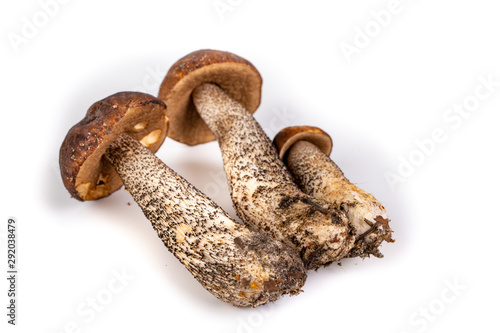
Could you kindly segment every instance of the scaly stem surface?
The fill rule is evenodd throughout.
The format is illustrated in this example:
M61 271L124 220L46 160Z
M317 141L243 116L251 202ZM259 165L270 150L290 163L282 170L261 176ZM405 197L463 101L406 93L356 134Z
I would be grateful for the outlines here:
M334 204L346 212L350 223L356 228L356 242L348 257L358 256L365 257L372 254L378 257L383 257L378 248L383 241L391 241L391 230L388 224L389 220L385 208L377 201L375 197L349 182L339 167L315 145L306 141L298 141L292 145L287 154L287 165L296 182L304 192L314 197Z
M220 207L162 162L146 148L130 136L123 134L111 146L106 153L106 157L116 169L126 187L151 223L166 246L206 289L220 299L236 306L255 306L276 300L282 294L299 292L306 278L304 267L294 249L267 236L252 231L231 219Z
M200 115L216 137L220 146L229 187L235 209L239 217L251 228L267 233L283 241L291 242L298 250L307 268L314 269L340 259L348 253L354 242L345 214L336 207L311 197L301 192L277 154L276 150L262 128L248 111L216 85L204 83L193 91L193 101Z

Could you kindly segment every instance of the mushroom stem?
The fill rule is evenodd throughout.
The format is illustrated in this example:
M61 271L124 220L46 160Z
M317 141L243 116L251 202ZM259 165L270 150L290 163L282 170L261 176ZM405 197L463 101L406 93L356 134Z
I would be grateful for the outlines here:
M204 83L195 89L192 96L195 107L216 138L220 146L229 187L236 212L245 223L253 229L267 233L283 241L292 243L299 252L307 269L314 269L340 259L348 253L354 242L345 214L338 208L304 194L298 187L277 154L276 150L262 128L247 110L216 85Z
M293 144L287 152L286 159L287 165L296 182L304 192L314 197L331 203L342 208L347 214L349 221L356 229L356 242L348 256L353 257L359 256L365 257L371 254L377 257L383 257L378 248L384 240L388 242L392 242L391 235L392 231L389 226L389 220L385 208L377 201L375 197L349 182L341 170L324 152L311 142L300 140Z
M206 289L220 299L239 307L260 305L275 300L285 293L295 294L299 292L306 278L304 267L294 249L267 236L251 231L243 225L237 223L215 203L166 165L139 142L126 134L122 134L110 146L105 154L106 159L112 164L122 180L125 186L151 223L165 245Z

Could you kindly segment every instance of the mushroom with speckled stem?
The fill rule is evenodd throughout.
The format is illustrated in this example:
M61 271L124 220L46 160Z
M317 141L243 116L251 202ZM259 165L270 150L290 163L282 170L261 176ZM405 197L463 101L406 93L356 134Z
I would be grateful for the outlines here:
M293 126L282 129L276 136L273 141L278 150L280 158L284 161L300 188L306 193L314 197L334 204L346 212L350 223L356 230L356 242L347 257L366 257L371 254L377 257L382 257L379 247L383 241L392 242L392 231L389 226L389 219L385 208L375 197L351 183L344 175L342 171L329 157L333 144L330 136L318 127L306 126Z
M108 97L92 105L83 120L71 128L63 142L60 151L60 167L64 184L73 197L79 200L95 200L106 196L121 187L122 183L140 207L165 245L205 288L219 299L239 307L256 306L274 301L284 294L298 294L307 276L302 261L294 249L266 235L252 231L242 224L236 222L215 203L156 157L153 153L162 143L167 133L168 121L165 115L165 103L151 95L134 92L122 92Z
M277 154L272 142L252 115L260 103L262 79L256 68L248 61L232 53L213 50L200 50L189 54L177 61L169 70L161 85L159 97L167 103L167 112L171 126L170 137L178 141L191 145L217 140L221 150L224 166L233 203L238 216L252 229L267 233L280 240L296 246L307 269L313 269L327 265L343 257L348 253L354 242L352 229L348 224L344 212L327 203L304 194L298 187Z

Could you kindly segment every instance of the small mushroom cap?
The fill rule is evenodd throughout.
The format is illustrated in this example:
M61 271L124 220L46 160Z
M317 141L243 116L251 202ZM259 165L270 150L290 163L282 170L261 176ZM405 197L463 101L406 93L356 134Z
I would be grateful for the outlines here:
M195 145L215 140L214 136L197 111L191 99L191 94L195 88L205 83L211 83L216 84L220 87L234 99L244 106L249 112L254 113L260 104L262 79L256 68L248 61L232 53L214 50L200 50L191 53L178 60L169 70L160 87L159 96L168 105L167 115L170 120L169 137L177 141L190 145Z
M332 150L333 144L331 137L325 132L318 127L308 126L291 126L283 129L276 135L273 141L274 145L277 147L280 159L284 159L289 148L297 141L304 140L314 144L329 157Z
M122 182L119 176L109 162L103 156L110 143L114 141L120 134L127 133L139 141L153 152L157 151L166 138L168 127L168 119L165 114L166 106L164 102L148 94L136 92L120 92L95 103L88 110L86 116L69 130L61 146L59 160L61 175L65 186L72 196L81 201L98 199L107 196L121 187Z

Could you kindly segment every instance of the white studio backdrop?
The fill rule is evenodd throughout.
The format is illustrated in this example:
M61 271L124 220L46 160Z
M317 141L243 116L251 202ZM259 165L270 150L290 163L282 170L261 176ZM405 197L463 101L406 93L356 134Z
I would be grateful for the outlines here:
M378 1L258 1L230 0L164 1L29 0L0 3L2 60L0 64L2 100L1 218L0 235L2 332L244 332L443 332L498 331L497 314L500 294L497 251L499 178L500 42L499 3L485 0L473 1L388 0ZM167 69L183 55L205 47L233 52L251 61L263 76L262 102L255 116L271 139L283 127L291 125L315 125L331 134L335 145L331 156L351 181L376 196L387 207L396 242L382 247L385 258L350 259L310 273L302 294L253 309L239 309L223 303L204 290L164 246L129 194L122 189L102 200L82 203L70 198L58 172L58 149L68 129L82 118L91 104L118 91L133 90L156 94ZM157 155L235 217L216 141L191 148L167 138ZM17 222L16 326L8 324L9 291L7 252L9 218Z

